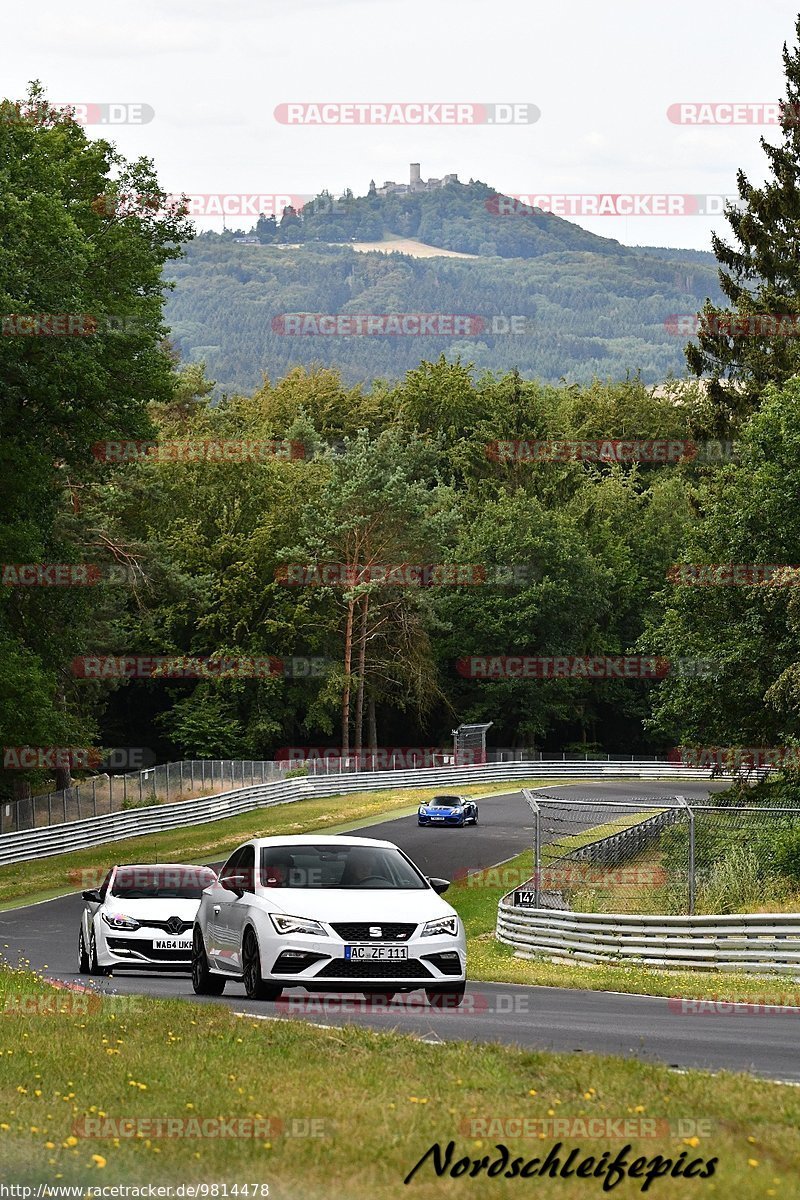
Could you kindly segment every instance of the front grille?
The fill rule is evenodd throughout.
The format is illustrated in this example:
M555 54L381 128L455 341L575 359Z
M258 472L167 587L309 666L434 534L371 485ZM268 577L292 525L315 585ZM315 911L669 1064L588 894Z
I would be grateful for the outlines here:
M424 956L426 960L431 962L439 971L446 975L456 976L461 975L462 971L459 955L455 952L451 951L430 955Z
M384 923L377 920L373 922L359 922L335 923L331 926L339 936L347 942L359 942L378 943L386 941L408 941L417 927L414 923L400 923L394 922ZM370 929L381 929L380 935L376 937L371 936Z
M432 979L431 973L421 961L412 959L401 961L372 962L337 959L328 963L314 978L367 979Z
M163 921L155 920L147 918L140 922L140 926L148 928L154 928L165 931L174 936L177 936L192 929L193 921L186 921L176 917Z
M188 962L191 956L191 948L179 949L154 949L153 942L139 939L135 940L115 937L107 937L108 948L113 951L129 951L155 961L173 962L177 961Z

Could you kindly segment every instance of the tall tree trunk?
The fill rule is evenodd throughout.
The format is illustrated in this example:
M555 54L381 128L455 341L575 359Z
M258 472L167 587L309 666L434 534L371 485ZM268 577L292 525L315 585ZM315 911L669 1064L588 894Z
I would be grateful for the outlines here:
M354 748L359 769L361 765L361 754L363 742L363 721L367 636L368 629L369 595L364 595L362 603L361 624L359 635L358 656L358 671L359 679L356 698L354 736Z
M343 758L349 754L349 729L351 685L350 681L352 662L353 629L355 600L351 599L348 603L345 637L344 662L344 681L342 697L341 718L342 731L341 742L341 751Z
M377 744L378 740L377 736L376 707L374 694L370 693L368 696L368 716L369 736L370 750L374 756L377 752Z

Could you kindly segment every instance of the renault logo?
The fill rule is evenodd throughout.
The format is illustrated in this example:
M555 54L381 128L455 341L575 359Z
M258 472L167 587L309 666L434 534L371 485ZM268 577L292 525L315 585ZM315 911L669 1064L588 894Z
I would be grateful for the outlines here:
M369 936L372 938L382 938L382 928L378 926L369 926Z
M172 916L166 923L166 927L169 932L175 934L181 932L184 924L182 920L176 916Z

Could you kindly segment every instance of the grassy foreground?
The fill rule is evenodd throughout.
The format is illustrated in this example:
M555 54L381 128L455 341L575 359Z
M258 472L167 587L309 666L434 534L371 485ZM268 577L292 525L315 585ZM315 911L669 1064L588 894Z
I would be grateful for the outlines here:
M19 906L99 884L109 866L117 862L206 862L224 858L242 842L254 837L313 832L338 832L374 821L414 813L421 800L437 794L442 788L392 789L305 800L258 809L218 821L119 841L33 861L0 867L0 907ZM529 780L460 786L459 793L469 795L485 795L514 791L532 784ZM552 782L536 781L535 787L552 786Z
M325 1029L294 1021L241 1019L222 1005L173 1001L87 998L49 985L27 971L0 971L0 1154L4 1184L79 1185L214 1183L268 1185L270 1197L285 1200L386 1200L403 1195L431 1198L492 1195L500 1198L532 1194L549 1198L603 1196L602 1178L504 1178L436 1176L429 1157L405 1189L402 1182L433 1143L456 1143L452 1161L498 1157L497 1143L507 1145L512 1157L542 1158L561 1141L560 1162L572 1150L608 1161L627 1145L626 1159L663 1157L674 1164L717 1158L712 1178L657 1178L648 1190L649 1196L800 1197L800 1093L795 1089L735 1075L679 1074L662 1067L608 1057L548 1054L472 1043L428 1044L411 1037L373 1034L363 1028ZM612 1191L619 1197L641 1196L646 1178L626 1178ZM197 1136L200 1130L218 1130L224 1119L227 1136ZM153 1119L174 1119L168 1138ZM551 1122L576 1118L582 1123L561 1130ZM527 1117L526 1137L508 1122ZM637 1123L627 1133L605 1121ZM443 1037L451 1016L440 1012Z

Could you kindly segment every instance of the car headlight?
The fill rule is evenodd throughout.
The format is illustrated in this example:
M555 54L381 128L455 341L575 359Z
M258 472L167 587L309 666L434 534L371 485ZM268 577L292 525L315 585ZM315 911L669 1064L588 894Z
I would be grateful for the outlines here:
M113 929L135 930L139 928L140 924L137 920L123 914L111 913L102 912L101 916L106 925Z
M446 934L457 936L458 932L458 917L454 915L426 922L422 929L421 936L432 936Z
M328 936L321 922L308 918L269 913L270 918L278 934L308 934L316 936Z

